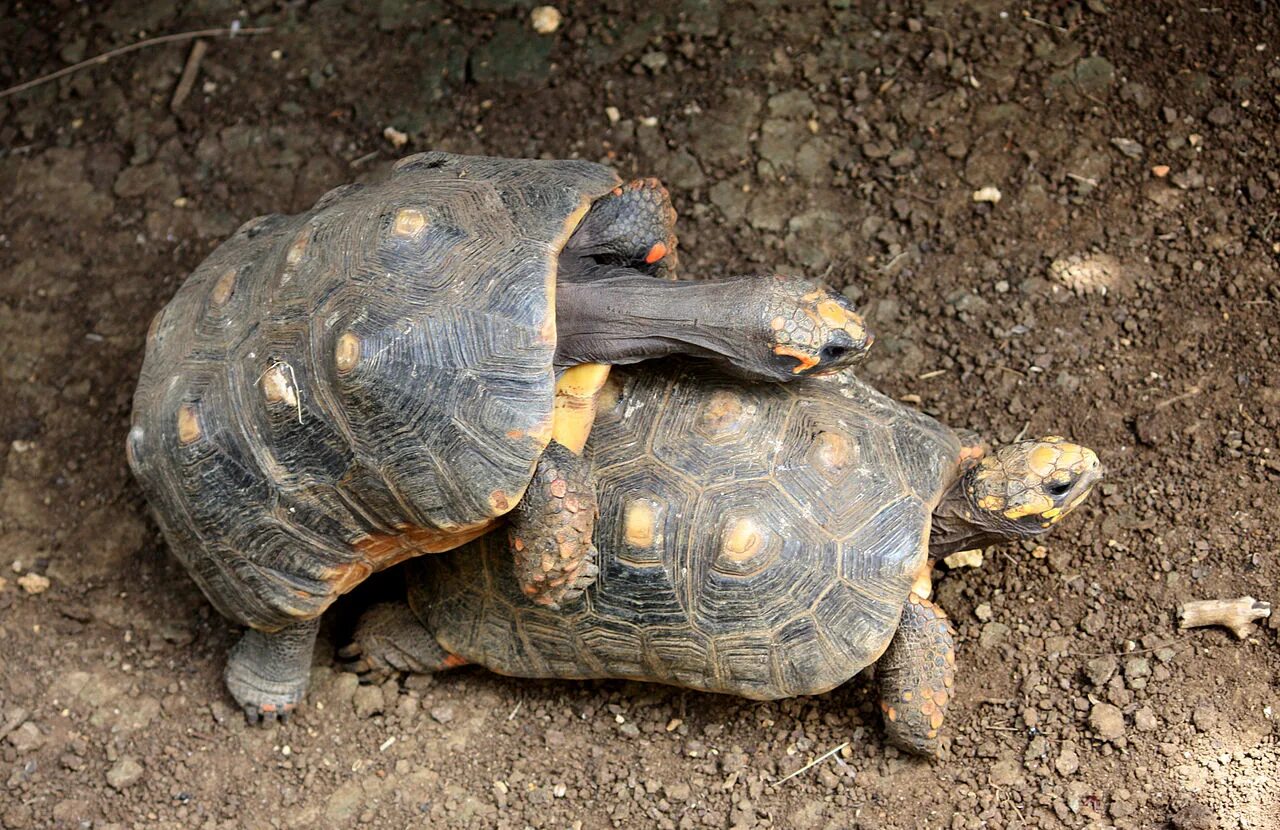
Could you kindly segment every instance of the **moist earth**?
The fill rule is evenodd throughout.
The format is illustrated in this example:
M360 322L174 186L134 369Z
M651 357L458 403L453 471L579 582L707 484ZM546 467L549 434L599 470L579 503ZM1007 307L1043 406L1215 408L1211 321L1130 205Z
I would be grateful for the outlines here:
M272 27L268 34L210 39L189 96L172 106L191 41L145 48L0 101L0 826L12 828L403 826L533 828L1276 827L1280 806L1278 614L1241 641L1222 630L1178 631L1174 611L1181 601L1249 595L1276 603L1280 514L1280 97L1280 16L1268 2L896 3L669 0L566 4L556 32L536 33L529 4L509 0L53 3L8 3L0 20L0 85L8 86L146 37L232 24ZM430 148L511 156L583 157L665 180L681 215L681 269L690 278L777 269L824 278L864 308L880 337L863 375L894 396L999 443L1024 434L1065 433L1099 451L1110 477L1091 501L1040 544L1008 544L939 577L936 595L959 629L957 689L943 759L931 765L886 746L867 677L819 698L760 703L625 682L526 682L472 670L365 686L334 657L362 608L401 589L394 570L342 601L325 620L308 705L286 726L247 728L220 681L226 650L235 637L167 552L125 464L123 445L147 324L192 267L248 217L303 210L333 185L380 174L395 157Z

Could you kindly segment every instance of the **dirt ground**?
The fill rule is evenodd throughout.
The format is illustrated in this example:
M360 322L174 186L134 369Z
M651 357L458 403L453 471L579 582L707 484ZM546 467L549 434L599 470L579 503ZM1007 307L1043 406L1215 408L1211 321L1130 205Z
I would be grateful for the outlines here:
M0 87L149 36L222 25L272 26L270 34L211 40L190 97L174 112L169 106L191 44L151 47L0 101L0 821L4 828L333 826L735 828L1280 827L1280 614L1241 642L1222 630L1178 631L1173 611L1182 600L1249 595L1276 603L1280 526L1280 15L1274 2L890 3L669 0L570 4L555 34L536 35L519 0L51 3L0 2ZM123 442L147 324L188 272L247 217L306 209L322 192L425 148L596 159L668 182L681 214L682 268L690 276L779 269L825 277L865 308L881 338L863 376L947 421L1004 442L1021 433L1063 432L1097 449L1111 475L1099 493L1044 544L994 548L981 568L950 571L937 589L960 634L958 692L944 759L931 765L887 749L865 678L823 697L764 704L624 682L520 682L472 668L361 693L333 658L369 598L396 592L394 571L339 603L322 634L309 704L287 727L247 728L220 683L224 654L235 636L166 551L124 463ZM841 744L846 747L795 778L779 780ZM390 126L409 137L398 150L383 133Z

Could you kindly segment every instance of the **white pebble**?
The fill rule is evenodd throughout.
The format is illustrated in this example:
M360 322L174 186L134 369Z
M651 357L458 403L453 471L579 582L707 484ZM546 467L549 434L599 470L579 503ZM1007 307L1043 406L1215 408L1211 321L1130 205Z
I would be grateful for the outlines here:
M972 196L973 202L986 202L994 204L999 202L1002 198L1002 194L1000 190L993 186L987 186L973 192Z
M534 8L531 13L530 18L533 29L539 34L550 34L555 32L560 26L563 18L561 14L555 7L547 5Z

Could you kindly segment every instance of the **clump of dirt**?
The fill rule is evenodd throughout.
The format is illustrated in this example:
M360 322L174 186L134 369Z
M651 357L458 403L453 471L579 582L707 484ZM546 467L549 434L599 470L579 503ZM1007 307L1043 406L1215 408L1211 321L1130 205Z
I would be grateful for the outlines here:
M1280 20L1251 3L1047 4L742 3L569 4L555 33L537 34L519 0L281 4L253 1L239 20L271 34L210 41L190 96L170 110L190 43L145 49L0 101L0 747L3 827L406 825L524 827L1270 827L1280 812L1276 710L1278 616L1244 642L1217 630L1178 631L1172 613L1181 600L1251 595L1277 603L1280 430L1280 153L1277 149ZM364 687L331 657L369 595L397 591L394 571L334 610L320 648L309 705L286 727L247 729L220 685L224 654L234 636L167 553L127 472L122 446L146 325L189 271L245 218L303 209L331 186L375 173L397 155L429 148L507 155L585 156L667 181L681 213L682 269L692 277L768 267L822 276L865 307L881 337L864 376L946 420L1002 442L1026 433L1064 432L1098 450L1111 474L1094 501L1043 543L992 550L981 568L949 573L936 592L960 631L957 695L945 759L930 766L885 747L871 691L861 678L824 697L764 704L628 683L516 682L475 670ZM0 23L3 86L151 35L231 24L234 8L217 2L85 4L19 4ZM799 776L778 781L846 740L849 746ZM986 187L1000 190L999 202L973 200Z

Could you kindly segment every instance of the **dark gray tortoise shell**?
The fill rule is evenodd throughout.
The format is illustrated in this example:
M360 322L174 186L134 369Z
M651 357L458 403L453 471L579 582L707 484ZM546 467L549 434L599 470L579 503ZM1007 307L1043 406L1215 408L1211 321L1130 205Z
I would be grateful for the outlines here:
M199 266L152 323L128 441L128 456L172 548L222 614L267 631L320 614L335 597L374 570L418 550L446 547L478 533L517 502L550 435L554 390L556 256L581 212L618 183L613 170L588 162L471 158L435 153L405 158L384 183L335 189L303 215L263 217L249 222Z
M960 440L950 429L848 377L795 386L730 380L705 367L672 361L637 371L614 370L589 443L601 506L595 533L600 575L580 601L554 612L530 604L516 586L504 535L492 534L449 553L413 560L410 567L410 604L445 650L503 674L528 677L641 679L762 699L822 693L844 682L881 655L895 632L915 574L926 558L931 513L959 470Z

